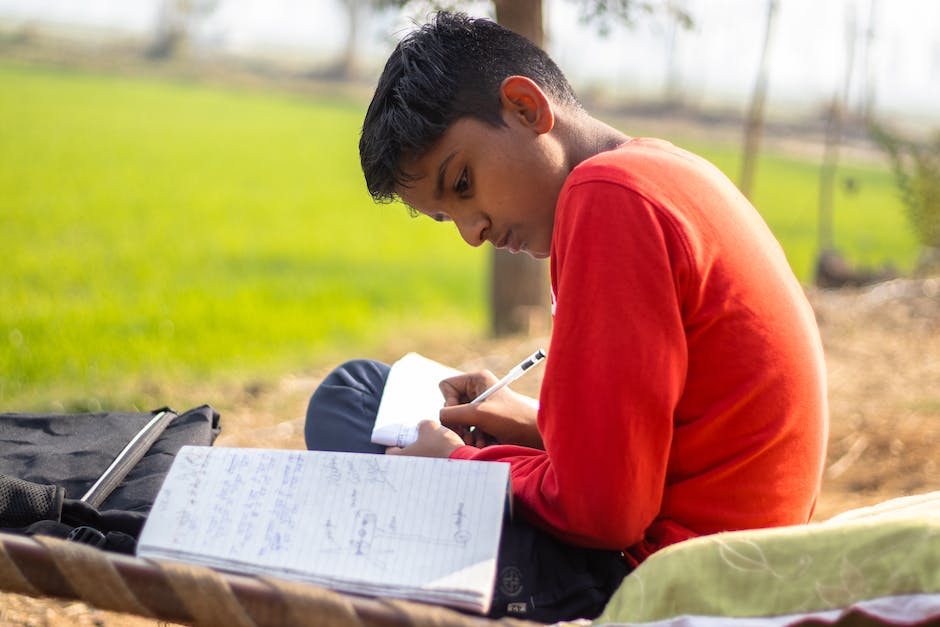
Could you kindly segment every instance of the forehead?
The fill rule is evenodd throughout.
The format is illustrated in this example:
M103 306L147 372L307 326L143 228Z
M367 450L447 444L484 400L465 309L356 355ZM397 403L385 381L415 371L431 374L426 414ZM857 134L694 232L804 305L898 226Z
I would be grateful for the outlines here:
M465 158L481 144L485 142L487 133L494 131L493 127L471 117L462 117L451 124L442 136L423 153L403 155L401 161L402 172L409 181L407 185L398 186L397 192L404 202L420 212L427 213L440 196L439 182L446 186L448 181L453 175L452 170L455 166L455 162Z
M416 154L406 154L402 156L402 168L407 174L417 176L426 176L432 170L436 172L441 162L450 155L456 151L473 146L479 139L481 134L491 127L476 119L464 116L458 119L449 126L437 141L432 144L423 152Z

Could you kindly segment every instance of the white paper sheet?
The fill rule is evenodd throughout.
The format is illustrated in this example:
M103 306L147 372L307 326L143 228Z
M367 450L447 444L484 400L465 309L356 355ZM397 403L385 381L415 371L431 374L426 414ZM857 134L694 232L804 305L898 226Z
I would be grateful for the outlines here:
M375 425L372 434L372 442L388 446L406 446L417 440L417 424L423 420L439 421L439 410L444 406L444 398L439 388L439 382L461 372L415 353L408 353L393 364L386 385L379 407Z

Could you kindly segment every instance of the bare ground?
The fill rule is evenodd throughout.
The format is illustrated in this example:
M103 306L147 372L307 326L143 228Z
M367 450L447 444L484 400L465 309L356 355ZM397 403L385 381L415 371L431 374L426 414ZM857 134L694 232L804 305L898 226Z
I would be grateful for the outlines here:
M822 520L847 509L873 504L889 498L940 489L936 455L940 434L940 278L921 280L899 280L864 288L833 290L808 289L825 342L832 419L827 467L815 519ZM221 407L223 431L216 445L287 448L303 448L303 416L308 397L330 366L291 375L272 383L203 391L206 398L232 399ZM155 621L97 610L76 602L32 598L4 593L0 595L0 625L154 625ZM466 370L485 366L497 372L508 369L517 358L539 343L547 343L548 337L517 337L474 344L455 344L445 341L414 347L405 345L385 347L382 357L389 359L411 349ZM535 395L540 374L521 379L516 388Z
M937 445L940 441L940 278L917 281L893 281L862 289L811 292L826 349L831 417L828 462L816 518L823 519L845 509L870 504L892 497L940 489L940 477L937 473Z

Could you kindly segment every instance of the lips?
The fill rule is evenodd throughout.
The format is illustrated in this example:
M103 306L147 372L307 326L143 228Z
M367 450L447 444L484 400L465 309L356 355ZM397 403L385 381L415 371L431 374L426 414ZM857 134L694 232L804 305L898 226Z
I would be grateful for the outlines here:
M507 249L514 254L520 252L524 245L517 242L517 241L513 236L512 230L508 230L500 239L494 242L494 247L502 249Z

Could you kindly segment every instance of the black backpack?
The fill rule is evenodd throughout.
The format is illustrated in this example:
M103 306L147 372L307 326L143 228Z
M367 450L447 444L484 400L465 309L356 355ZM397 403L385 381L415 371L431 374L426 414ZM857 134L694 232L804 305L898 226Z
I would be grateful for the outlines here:
M137 537L175 455L183 445L212 445L220 430L218 413L208 404L180 414L167 408L146 412L112 412L69 414L0 414L0 530L7 532L53 535L120 552L133 553Z

